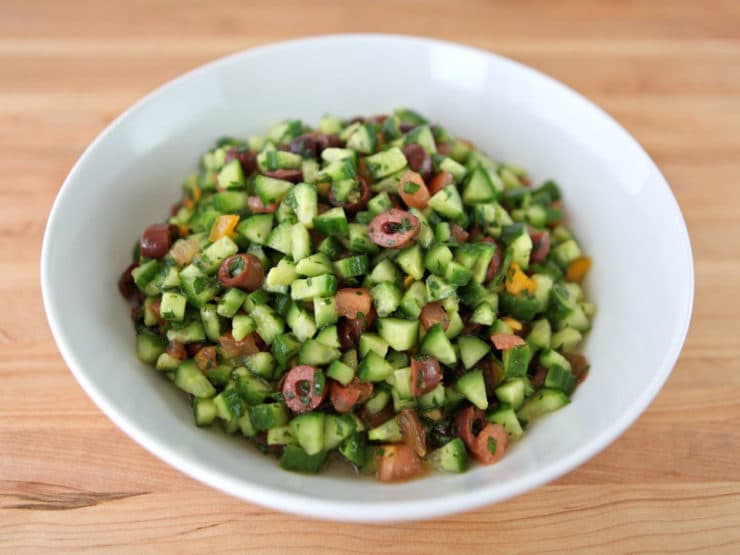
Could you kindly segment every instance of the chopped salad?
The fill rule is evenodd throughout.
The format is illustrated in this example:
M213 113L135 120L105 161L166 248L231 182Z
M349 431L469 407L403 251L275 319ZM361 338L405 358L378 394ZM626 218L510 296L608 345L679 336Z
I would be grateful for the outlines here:
M578 383L586 377L589 363L577 351L596 311L580 285L592 264L564 223L561 192L553 180L534 186L522 168L494 161L467 142L409 109L397 109L390 115L349 119L325 115L315 130L298 120L283 121L260 136L221 139L201 157L199 170L184 181L182 197L166 221L148 226L137 241L132 262L118 281L121 293L132 302L138 356L190 396L196 426L220 426L228 434L246 437L264 451L275 454L286 470L315 473L332 457L385 481L409 480L431 468L446 472L464 472L471 458L483 464L495 464L536 418L566 405Z

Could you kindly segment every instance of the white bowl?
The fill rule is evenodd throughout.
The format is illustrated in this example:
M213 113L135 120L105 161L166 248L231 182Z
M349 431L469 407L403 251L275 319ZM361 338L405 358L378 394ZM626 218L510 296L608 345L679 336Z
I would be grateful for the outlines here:
M64 359L88 395L123 430L152 453L199 481L251 502L302 515L349 521L396 521L444 515L503 500L551 480L581 464L617 438L649 404L667 378L681 350L689 322L693 297L693 269L689 238L679 208L658 168L634 139L607 114L567 87L525 66L479 50L426 39L376 35L346 35L292 41L251 50L205 65L156 90L119 117L90 145L69 174L52 209L43 243L41 272L44 302L51 328ZM181 392L136 359L128 307L116 290L116 280L129 261L133 241L147 224L163 219L178 195L183 178L194 169L199 155L221 135L251 135L288 116L316 123L325 112L346 116L386 112L399 105L414 107L498 159L523 165L537 181L552 177L562 185L569 222L594 264L587 281L589 296L598 304L598 314L585 348L593 368L569 406L537 422L498 465L475 468L462 475L434 475L396 486L345 475L304 476L280 470L277 461L222 433L194 428L190 406Z

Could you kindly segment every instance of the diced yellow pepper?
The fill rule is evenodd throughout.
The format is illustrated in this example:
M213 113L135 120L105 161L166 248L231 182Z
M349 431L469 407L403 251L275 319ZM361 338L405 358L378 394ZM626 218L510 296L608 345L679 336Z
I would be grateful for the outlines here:
M515 262L512 262L505 280L505 288L510 294L517 295L526 290L531 294L536 290L536 282L527 276Z
M585 277L591 265L591 259L586 256L580 256L571 262L568 267L566 272L565 279L571 282L581 282Z
M227 236L231 237L234 235L234 231L239 221L239 215L220 215L212 226L209 238L212 242Z
M523 327L521 322L510 316L507 316L500 319L505 323L514 331L521 331Z

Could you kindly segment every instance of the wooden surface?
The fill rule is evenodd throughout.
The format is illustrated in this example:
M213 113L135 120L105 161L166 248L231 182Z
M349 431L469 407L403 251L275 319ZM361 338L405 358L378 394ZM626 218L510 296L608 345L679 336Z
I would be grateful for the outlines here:
M650 552L740 552L740 275L740 2L404 2L387 0L359 3L221 1L200 7L184 0L162 3L133 0L105 3L0 0L0 552L46 551L193 552L475 553ZM188 69L219 56L259 44L295 36L348 31L382 31L436 36L490 49L543 70L588 96L617 118L644 145L666 175L687 219L696 261L696 295L693 321L683 354L665 388L638 422L601 455L554 483L499 505L436 521L377 527L314 522L251 506L204 487L155 459L117 429L86 397L59 356L46 323L39 291L39 250L45 220L59 186L81 151L114 117L149 90Z

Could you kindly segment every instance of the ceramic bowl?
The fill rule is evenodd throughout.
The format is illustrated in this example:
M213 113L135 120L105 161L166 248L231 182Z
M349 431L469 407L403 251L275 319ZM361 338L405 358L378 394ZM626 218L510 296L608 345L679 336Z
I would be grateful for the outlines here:
M141 100L108 126L85 151L64 182L49 218L43 244L41 272L44 303L50 325L63 357L80 384L101 410L134 440L185 474L239 498L283 511L329 519L372 522L427 518L466 510L505 499L562 476L609 445L646 409L669 375L681 349L689 322L693 297L692 255L685 223L663 175L638 143L610 116L571 89L526 66L481 50L428 39L377 35L345 35L297 40L253 49L212 62L170 82ZM199 156L218 136L255 134L288 116L314 123L326 112L347 116L387 112L397 106L413 107L462 137L468 138L493 158L525 166L535 182L554 177L562 187L569 224L595 262L586 283L588 294L598 305L598 314L584 348L593 368L568 407L539 420L496 466L479 466L462 475L433 474L407 483L390 485L341 473L308 476L282 471L275 460L216 430L196 429L186 396L136 358L129 309L115 287L120 273L129 263L133 241L147 224L163 219L178 196L183 178L195 168Z

